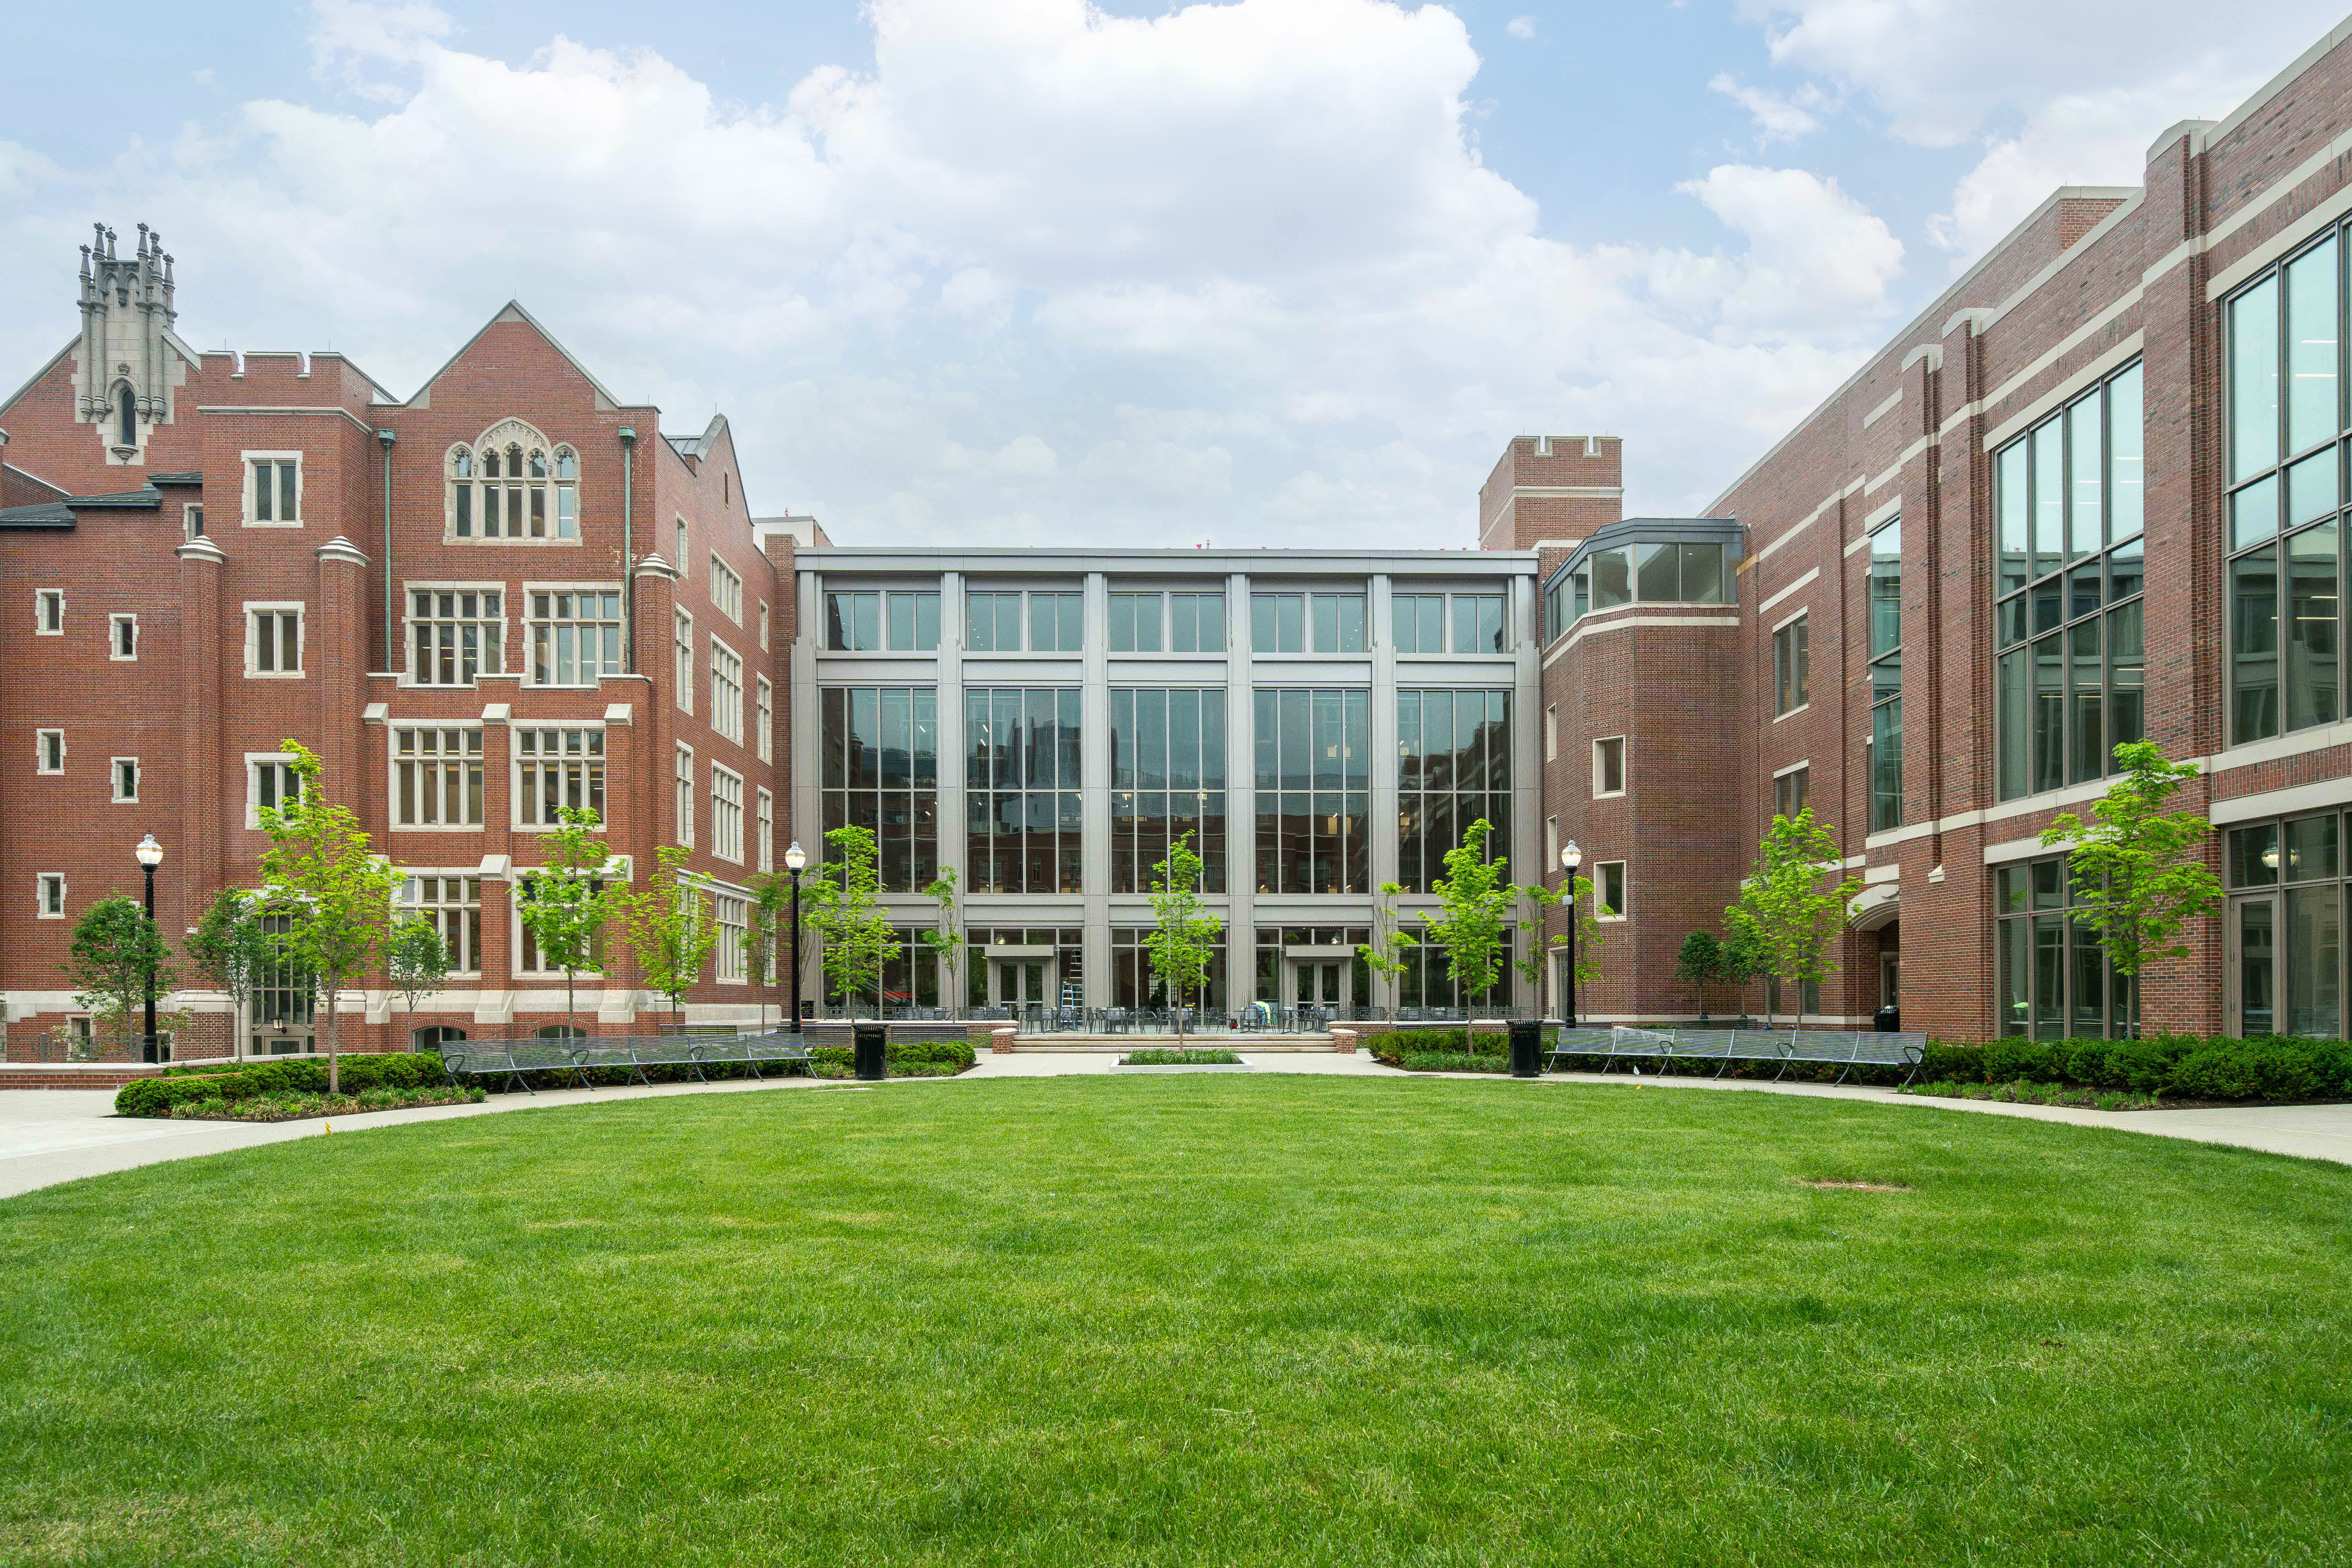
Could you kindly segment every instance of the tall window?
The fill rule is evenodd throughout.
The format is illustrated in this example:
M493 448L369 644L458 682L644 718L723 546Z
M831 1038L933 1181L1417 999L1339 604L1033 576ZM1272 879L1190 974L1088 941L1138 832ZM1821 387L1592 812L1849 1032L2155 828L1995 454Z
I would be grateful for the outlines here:
M769 789L761 786L756 793L757 869L764 873L773 871L773 825L774 819L773 798Z
M1190 832L1193 849L1203 860L1202 891L1223 892L1226 885L1226 707L1223 689L1115 689L1110 692L1112 890L1147 893L1173 838Z
M744 858L743 831L744 826L743 782L740 774L713 763L712 772L711 851L716 857L740 864Z
M1080 694L1076 689L967 689L965 700L969 889L977 892L1081 892Z
M531 684L539 686L578 686L596 684L601 676L623 673L621 595L616 592L565 592L530 593Z
M709 594L714 606L738 625L742 622L742 582L740 577L715 553L709 557Z
M1444 853L1460 846L1468 828L1482 817L1494 827L1488 841L1490 857L1510 854L1511 742L1508 690L1408 690L1399 693L1399 880L1408 891L1424 892L1445 875Z
M715 731L740 744L742 739L742 668L740 658L722 643L713 637L710 647L712 700L710 721Z
M503 595L497 591L460 590L415 590L410 594L411 680L419 685L472 685L479 673L499 674L503 669Z
M1258 689L1255 692L1255 857L1258 891L1270 892L1343 893L1370 891L1370 693L1362 689L1329 690Z
M1626 792L1626 737L1619 736L1597 739L1593 742L1592 794L1596 797L1620 795Z
M714 980L720 983L740 983L746 980L748 971L749 901L740 896L720 893L714 895L714 909L718 940L713 950Z
M518 824L527 826L551 826L559 824L559 810L568 807L605 811L605 737L602 728L518 726L514 731L517 778L516 798Z
M37 729L37 773L47 774L57 774L65 772L66 742L64 731L59 729Z
M1261 653L1360 653L1366 649L1365 596L1360 593L1263 593L1251 595L1253 650Z
M692 713L695 679L695 664L693 646L693 627L691 616L685 611L674 611L675 692L677 703L681 710Z
M1222 592L1179 591L1167 593L1151 591L1112 593L1108 601L1110 652L1222 652L1224 645L1224 598Z
M819 693L820 755L817 771L825 831L854 825L874 831L879 843L881 884L884 891L918 892L937 877L939 753L937 692L933 688L826 688Z
M1902 601L1901 526L1899 517L1885 523L1870 536L1868 572L1869 651L1871 657L1870 831L1879 831L1899 826L1903 821Z
M826 593L826 648L835 651L933 651L939 642L939 595L937 592L859 590Z
M692 847L695 843L695 799L694 754L691 746L678 744L676 749L675 782L676 842L682 847Z
M1807 705L1809 701L1809 616L1801 616L1774 632L1775 716L1785 715Z
M1176 1000L1151 964L1148 942L1155 927L1114 926L1111 931L1112 1004L1116 1007L1162 1009L1172 1007ZM1205 1014L1220 1013L1226 1005L1227 939L1222 931L1212 941L1204 986L1187 992L1182 1003Z
M36 591L36 635L63 636L63 591L55 589L44 589Z
M1774 781L1775 812L1777 816L1793 820L1801 815L1809 805L1810 788L1810 766L1799 766L1776 775Z
M2228 394L2231 641L2231 742L2239 743L2334 721L2341 716L2342 490L2338 439L2346 426L2339 296L2345 237L2334 230L2237 295L2229 304Z
M756 754L761 762L772 762L773 705L773 687L768 678L763 675L756 677Z
M248 609L247 676L298 677L302 674L301 610L293 607Z
M483 731L478 727L419 728L402 726L393 730L393 778L394 822L401 826L479 826L484 821Z
M247 522L294 524L300 522L299 458L288 457L249 458L247 465Z
M1621 920L1628 918L1627 886L1627 867L1624 861L1600 862L1595 868L1595 918L1601 920Z
M578 456L568 445L550 447L541 435L519 421L508 420L492 428L478 445L452 447L445 458L447 536L454 539L575 540L579 537Z
M2223 859L2229 902L2224 931L2228 1010L2223 1027L2233 1034L2340 1037L2344 1034L2343 825L2339 813L2249 823L2229 830Z
M405 914L425 920L436 930L449 956L452 973L473 975L480 971L481 938L480 879L471 875L453 876L413 872L404 881L400 900Z
M2145 734L2142 369L2135 363L1997 452L1993 459L1998 542L1996 594L1997 782L2003 800L2096 778L2112 770L2112 747ZM2236 619L2266 651L2267 689L2276 693L2275 607L2268 621ZM2237 574L2242 590L2258 576L2275 606L2276 562L2267 557Z
M140 764L138 758L118 757L112 760L111 772L113 790L111 799L118 803L136 803L139 798Z
M116 614L110 616L110 660L114 661L132 661L137 658L138 640L138 623L135 614Z
M2001 868L1994 873L1997 923L1999 1027L2003 1034L2049 1039L2125 1035L2134 1012L2129 978L2112 972L2095 930L2070 915L2073 891L2063 856Z

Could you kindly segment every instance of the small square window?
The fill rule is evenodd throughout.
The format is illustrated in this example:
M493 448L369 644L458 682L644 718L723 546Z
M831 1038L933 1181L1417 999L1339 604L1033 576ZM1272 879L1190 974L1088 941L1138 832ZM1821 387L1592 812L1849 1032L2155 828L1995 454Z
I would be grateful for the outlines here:
M1594 882L1596 900L1596 918L1604 921L1627 919L1627 867L1624 861L1600 862Z
M246 826L249 828L260 827L259 810L266 808L281 808L299 799L301 776L297 773L291 758L283 755L248 756L248 795Z
M66 881L63 874L39 874L37 879L37 916L46 919L60 919L65 916Z
M112 800L117 803L136 803L139 797L140 763L137 758L117 757L111 762Z
M63 611L64 596L61 589L42 589L36 592L36 634L45 636L63 636Z
M1626 792L1626 739L1621 736L1594 740L1593 744L1592 794L1597 797L1621 795Z
M136 660L138 655L138 624L135 615L117 614L110 617L110 658L114 661Z
M300 457L297 454L247 454L246 479L247 523L299 526L301 521L300 498Z
M247 608L247 677L298 678L302 675L301 611L299 607Z
M61 729L37 730L37 773L55 774L63 773L66 752L65 737Z

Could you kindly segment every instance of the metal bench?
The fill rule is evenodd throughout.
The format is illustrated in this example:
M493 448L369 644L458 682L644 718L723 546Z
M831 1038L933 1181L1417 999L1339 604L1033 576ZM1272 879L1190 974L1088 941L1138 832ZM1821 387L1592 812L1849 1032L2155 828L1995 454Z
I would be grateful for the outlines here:
M590 1087L581 1066L583 1052L568 1042L511 1041L467 1041L442 1052L445 1069L451 1078L503 1075L509 1082L534 1093L524 1075L541 1071L569 1073L581 1088Z
M1781 1076L1785 1076L1789 1065L1842 1065L1843 1069L1835 1082L1843 1084L1856 1066L1906 1067L1905 1085L1911 1082L1923 1060L1927 1037L1923 1034L1865 1032L1830 1032L1792 1030L1788 1037Z
M1613 1045L1614 1030L1607 1027L1562 1027L1553 1032L1553 1037L1545 1049L1546 1070L1551 1070L1560 1058L1574 1058L1608 1057Z
M804 1074L814 1077L814 1067L804 1037L799 1035L777 1034L740 1037L737 1042L743 1053L740 1058L751 1067L755 1078L764 1079L761 1064L782 1065L788 1073L791 1067L797 1065Z

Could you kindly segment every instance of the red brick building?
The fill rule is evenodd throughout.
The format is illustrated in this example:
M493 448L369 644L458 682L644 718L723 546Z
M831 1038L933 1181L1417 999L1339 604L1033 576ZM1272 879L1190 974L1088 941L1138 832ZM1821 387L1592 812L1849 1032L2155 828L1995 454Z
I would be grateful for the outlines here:
M559 805L600 806L613 853L641 876L661 844L688 845L723 925L742 920L744 888L790 837L781 754L794 613L791 532L753 524L725 420L688 438L661 435L658 409L618 400L517 304L501 310L419 389L400 398L334 353L196 352L176 335L172 259L145 226L130 255L103 229L82 258L79 333L0 408L0 591L17 600L0 634L0 731L16 739L0 780L0 865L15 895L0 902L0 978L12 1056L84 1028L60 971L75 917L105 892L140 890L132 847L150 831L166 846L157 914L166 934L191 929L220 888L251 886L265 843L254 814L287 788L285 739L318 752L327 784L407 874L404 900L439 922L459 963L450 988L415 1026L505 1035L563 1017L562 975L538 971L513 910ZM266 996L237 1024L220 995L196 989L171 1000L190 1014L177 1053L299 1049L312 1028L303 1006ZM378 986L347 1000L346 1044L374 1049L405 1041L409 1027ZM582 1022L609 1031L632 1026L637 997L623 963L586 993ZM699 1016L751 1022L759 1005L733 960L691 997Z
M1614 473L1541 471L1551 453L1592 463L1593 443L1515 441L1481 499L1482 543L1543 550L1547 820L1600 863L1624 863L1628 887L1589 1007L1603 1018L1687 1017L1697 1000L1671 973L1684 934L1713 927L1772 811L1809 802L1866 883L1820 1010L1852 1022L1899 994L1906 1026L1956 1037L2102 1034L2127 1016L2130 994L2065 907L2064 879L2038 837L2058 810L2081 809L2105 788L2116 742L2146 738L2207 773L2184 797L2224 829L2215 849L2231 890L2226 915L2198 923L2191 954L2144 976L2139 1006L2148 1028L2342 1033L2343 809L2352 805L2352 731L2343 710L2344 262L2352 247L2352 24L2347 22L2223 121L2181 122L2155 139L2138 186L2061 189L1718 497L1705 521L1594 526ZM1676 583L1667 556L1706 536L1724 540L1737 586Z

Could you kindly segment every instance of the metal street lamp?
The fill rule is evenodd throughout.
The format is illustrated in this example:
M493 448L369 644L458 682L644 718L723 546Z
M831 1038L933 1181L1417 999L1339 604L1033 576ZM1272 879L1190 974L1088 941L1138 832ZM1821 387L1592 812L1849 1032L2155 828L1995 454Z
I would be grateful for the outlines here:
M144 911L152 933L155 929L154 877L156 868L163 858L163 848L150 832L134 848L134 855L144 874ZM146 969L144 987L144 1039L142 1060L160 1061L157 1037L157 1014L153 966L151 963Z
M784 853L784 861L792 879L792 939L789 963L790 973L791 1029L797 1033L802 1027L801 965L802 943L801 904L801 879L807 862L806 854L795 838Z
M1566 879L1565 891L1568 912L1568 961L1566 1025L1572 1029L1577 1025L1577 952L1579 912L1576 887L1577 873L1582 863L1584 854L1572 837L1561 848L1559 858Z

